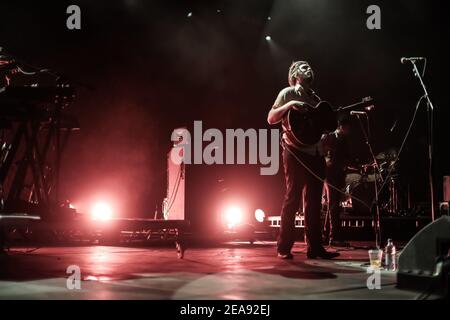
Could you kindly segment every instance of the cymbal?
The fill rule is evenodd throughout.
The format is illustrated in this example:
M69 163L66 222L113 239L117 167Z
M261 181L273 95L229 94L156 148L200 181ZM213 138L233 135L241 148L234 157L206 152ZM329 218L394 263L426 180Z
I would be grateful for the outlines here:
M397 150L395 148L391 148L377 154L375 158L378 160L395 160L398 154Z
M350 167L346 167L345 170L346 173L359 173L361 170L361 168Z
M378 156L377 154L375 158L378 160L384 160L388 157L387 156L384 152L379 153Z

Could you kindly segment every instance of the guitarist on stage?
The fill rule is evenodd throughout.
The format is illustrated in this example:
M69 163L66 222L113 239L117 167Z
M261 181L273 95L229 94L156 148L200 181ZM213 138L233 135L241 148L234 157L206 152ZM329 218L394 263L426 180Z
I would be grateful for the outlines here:
M322 247L321 226L321 203L323 182L317 178L325 179L325 161L321 142L311 146L299 146L289 139L286 133L287 127L287 112L293 108L302 110L305 103L314 106L321 100L311 88L314 77L314 72L307 61L296 61L290 66L288 76L289 87L282 89L268 114L268 124L275 124L281 122L283 131L282 141L283 149L283 161L285 176L286 190L282 208L280 233L277 245L278 257L282 259L293 259L291 251L295 241L295 216L300 206L302 193L304 189L305 230L307 246L307 257L311 259L319 258L330 259L340 255L335 252L328 252Z

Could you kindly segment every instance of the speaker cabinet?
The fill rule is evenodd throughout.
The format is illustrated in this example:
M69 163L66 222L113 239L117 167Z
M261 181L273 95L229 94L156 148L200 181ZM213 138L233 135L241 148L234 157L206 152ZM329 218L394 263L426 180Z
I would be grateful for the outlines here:
M397 287L403 289L430 290L434 287L438 287L443 284L439 281L446 276L439 267L438 258L444 259L448 259L450 247L450 217L446 216L442 216L419 231L404 248L399 257L397 279Z

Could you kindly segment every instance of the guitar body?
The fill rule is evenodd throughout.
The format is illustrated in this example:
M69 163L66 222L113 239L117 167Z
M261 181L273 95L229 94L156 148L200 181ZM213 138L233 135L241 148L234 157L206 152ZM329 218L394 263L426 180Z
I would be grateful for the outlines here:
M323 133L334 131L337 126L337 121L335 113L329 103L325 101L321 101L315 106L307 105L300 109L292 109L288 111L287 120L288 131L286 133L290 141L294 142L297 146L302 147L313 145L319 141Z

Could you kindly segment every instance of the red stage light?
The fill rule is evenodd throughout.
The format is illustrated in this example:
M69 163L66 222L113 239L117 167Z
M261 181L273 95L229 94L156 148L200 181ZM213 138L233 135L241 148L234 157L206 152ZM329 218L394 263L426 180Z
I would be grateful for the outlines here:
M112 218L112 210L111 206L106 203L102 202L98 202L92 207L91 214L92 219L97 220L108 220Z
M239 207L235 206L231 206L226 209L224 215L224 219L227 225L230 229L237 225L241 223L243 218L243 210Z

